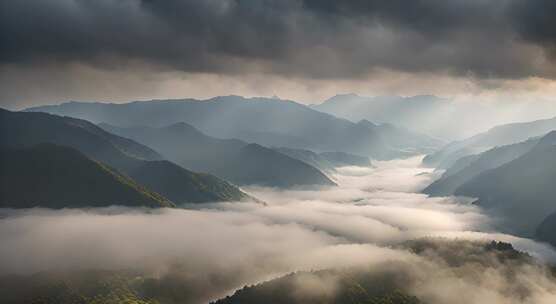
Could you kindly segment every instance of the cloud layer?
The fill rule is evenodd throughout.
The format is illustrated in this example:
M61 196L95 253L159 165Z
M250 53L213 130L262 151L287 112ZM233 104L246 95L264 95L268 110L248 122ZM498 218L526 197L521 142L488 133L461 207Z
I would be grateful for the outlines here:
M222 1L167 1L135 0L113 1L50 0L46 1L3 1L0 7L0 63L5 64L52 62L80 62L112 68L141 62L163 69L230 74L258 71L287 75L301 75L313 78L349 78L367 74L377 68L416 72L446 71L460 75L470 73L483 77L518 78L531 76L556 77L554 66L556 37L554 20L550 13L556 9L550 0L521 1L517 0L486 1L480 0L358 1L269 0L261 1L226 0Z
M0 274L15 273L25 274L54 269L139 269L157 277L178 277L184 288L190 288L193 302L221 296L245 284L252 284L294 271L363 265L371 267L394 261L418 267L419 271L429 271L437 264L391 246L414 238L429 237L481 240L499 239L513 242L517 248L526 250L543 259L556 260L554 253L549 247L528 240L491 232L491 221L474 206L449 198L430 198L414 192L423 188L431 179L430 170L417 167L419 158L401 161L377 162L377 168L344 167L336 177L341 187L315 190L280 191L266 188L246 189L267 202L268 206L246 203L220 203L193 210L179 210L169 209L155 210L111 208L87 210L3 210L0 222Z

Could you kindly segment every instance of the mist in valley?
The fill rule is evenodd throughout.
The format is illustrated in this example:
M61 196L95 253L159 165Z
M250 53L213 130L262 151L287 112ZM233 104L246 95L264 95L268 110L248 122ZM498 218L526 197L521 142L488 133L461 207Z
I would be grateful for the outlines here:
M423 0L415 1L393 0L163 0L33 0L0 2L0 304L306 304L556 304L556 98L556 0Z
M439 175L432 169L421 166L421 156L403 160L377 161L370 167L340 167L331 177L339 186L287 189L247 187L242 190L265 202L231 202L184 206L189 209L150 209L118 207L52 210L39 208L19 210L3 209L0 222L0 275L27 275L49 271L82 271L90 269L138 271L141 275L177 285L186 303L203 303L232 294L237 288L266 281L294 272L333 269L365 269L379 276L394 271L405 280L404 289L429 303L466 303L457 294L470 293L475 303L549 303L556 298L556 282L541 264L512 265L496 260L483 260L484 265L473 262L473 254L465 255L465 251L481 250L481 244L493 240L506 241L544 262L556 262L556 253L549 246L526 239L498 233L492 229L493 221L467 198L433 197L418 193ZM297 288L315 293L322 290L333 294L334 280L325 282L318 276L307 282L300 278ZM444 251L417 254L403 247L404 242L422 239L435 243ZM454 270L444 259L460 258L461 266ZM522 270L517 281L509 280L506 273L511 268L514 273ZM481 271L486 271L486 277L476 277Z

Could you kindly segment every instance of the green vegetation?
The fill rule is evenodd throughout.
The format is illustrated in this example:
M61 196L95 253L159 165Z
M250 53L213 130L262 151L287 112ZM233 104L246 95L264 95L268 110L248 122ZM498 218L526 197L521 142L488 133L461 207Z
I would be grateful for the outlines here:
M1 149L0 154L0 162L2 169L0 173L0 207L22 208L39 207L59 208L72 207L97 207L113 205L158 207L170 207L174 205L164 197L141 186L128 177L121 174L105 165L90 159L78 151L71 148L48 144L42 144L31 148L19 149Z
M249 199L249 196L236 187L227 182L209 174L195 173L184 169L168 161L151 161L133 170L128 174L138 182L160 193L164 193L164 195L177 204L225 201L239 201Z
M291 303L310 304L330 303L339 304L417 304L421 303L417 297L408 294L399 288L398 283L391 281L396 277L391 274L375 275L371 272L324 270L322 271L293 273L274 280L253 286L248 286L236 291L233 295L217 301L212 304L256 304L260 303L273 304Z
M213 304L254 304L258 303L273 304L319 304L323 303L332 304L417 304L425 302L415 296L413 287L423 278L414 277L413 268L401 263L392 262L385 267L368 267L362 266L343 269L334 269L306 272L298 272L252 286L247 286L238 290L232 295L214 302ZM462 269L468 269L470 274L478 273L485 269L496 268L504 273L508 280L513 280L520 275L520 271L514 271L520 267L535 267L536 261L527 254L516 251L511 244L500 242L480 242L460 240L456 241L437 239L419 239L405 242L394 247L401 250L407 250L420 256L437 262L440 267L448 267L450 271L458 272L463 275ZM553 275L549 275L550 280L554 279Z
M166 273L154 275L132 270L95 270L87 269L43 272L31 275L0 275L0 297L2 304L110 304L114 303L137 304L159 304L204 303L216 294L221 294L232 288L232 283L223 276L193 277L184 267L170 267ZM428 278L416 274L419 264L392 261L384 264L293 273L265 282L239 289L232 295L213 302L215 304L367 304L417 304L426 303L415 294L417 286ZM473 276L486 270L497 271L522 292L525 300L529 288L527 279L521 279L523 269L543 271L544 279L554 281L554 273L546 269L530 256L515 250L511 244L500 242L482 242L459 240L421 239L400 243L395 249L406 250L443 268L445 274L460 275L462 280L474 280ZM461 278L448 276L453 279Z
M172 205L167 200L153 192L157 192L176 203L198 203L220 201L235 201L249 197L236 187L213 176L193 172L167 161L161 161L162 157L152 149L131 140L111 134L91 123L83 120L43 113L15 112L0 109L0 147L18 148L29 147L44 143L50 143L73 148L92 160L99 161L95 164L102 167L106 177L116 180L144 196L148 196L150 201L166 201L163 205ZM129 203L129 197L116 196L111 198L105 194L115 195L108 189L103 189L107 184L99 181L102 177L98 176L94 184L77 188L81 194L70 188L71 183L64 184L64 181L71 182L71 177L79 174L79 167L72 168L70 164L61 164L65 161L60 159L60 166L64 167L62 171L71 174L62 179L52 170L48 171L50 175L32 177L18 182L5 180L5 192L12 196L2 196L4 203L8 198L11 205L52 207L64 207L68 203L55 203L43 205L39 202L45 199L61 199L66 202L73 198L75 206L89 207L101 205L121 204L126 205L148 205L157 206L161 204L146 203L140 199L135 203ZM88 205L84 203L98 200L96 205ZM29 165L28 175L36 174ZM12 190L13 185L22 185ZM10 176L17 176L16 172L12 172ZM38 165L45 166L38 161Z
M141 291L142 285L145 284L145 279L135 273L122 271L97 271L88 270L84 271L39 273L28 277L18 276L7 276L0 279L0 297L3 304L159 304L160 302L143 295Z

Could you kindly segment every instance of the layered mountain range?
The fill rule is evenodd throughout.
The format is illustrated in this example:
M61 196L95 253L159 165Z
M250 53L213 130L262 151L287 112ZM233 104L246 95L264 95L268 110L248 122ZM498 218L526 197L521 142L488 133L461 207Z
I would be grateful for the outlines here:
M424 193L436 196L457 195L477 198L476 204L481 207L498 220L501 229L521 236L534 237L556 244L554 230L549 229L554 225L554 214L556 210L556 130L541 137L531 138L522 142L493 148L481 153L462 157L446 170L440 178L425 189Z
M120 128L101 123L102 128L115 134L129 138L154 148L161 153L168 159L177 163L186 168L201 172L208 172L239 185L256 185L276 187L285 187L311 185L335 185L324 173L304 162L258 144L249 144L243 141L234 139L219 139L205 135L194 127L185 123L179 123L160 128L146 127Z
M11 112L6 110L0 110L0 146L9 149L4 152L2 162L8 164L15 163L18 153L12 149L32 149L27 153L23 153L19 161L23 164L29 163L34 157L40 164L39 151L48 152L53 158L58 159L59 163L43 164L51 167L27 166L26 171L12 170L2 170L1 174L7 188L24 189L28 187L38 187L63 190L54 186L63 184L63 180L82 181L82 189L92 186L84 179L80 179L81 170L72 170L70 165L66 170L67 176L57 174L55 168L61 168L64 162L73 159L78 168L89 166L91 174L104 168L105 175L127 180L128 184L138 184L163 197L163 201L171 200L174 204L238 200L248 199L248 195L228 182L207 174L195 173L166 160L152 149L129 139L117 136L107 132L93 124L84 120L42 113ZM28 206L27 199L18 200L11 195L9 202L2 196L4 206L17 208ZM87 201L86 196L76 201L63 200L68 204L55 203L59 207L69 207L82 206L80 202ZM48 143L73 149L71 150L40 147L33 149L35 145ZM33 175L45 184L37 185L26 185ZM120 201L115 198L103 200L105 205L115 204ZM95 163L97 168L91 168ZM48 173L48 178L43 177ZM100 192L103 188L97 188ZM101 179L97 173L97 178Z
M142 101L118 104L71 102L58 105L31 108L26 111L39 111L85 119L97 123L107 123L112 125L128 127L141 126L162 127L181 122L188 123L207 135L219 138L233 138L269 147L283 147L310 150L316 152L338 151L368 156L378 159L389 159L424 153L432 152L444 143L440 140L388 124L378 125L365 120L356 123L317 111L307 106L291 101L266 98L253 98L249 99L238 96L224 96L202 101L193 99Z

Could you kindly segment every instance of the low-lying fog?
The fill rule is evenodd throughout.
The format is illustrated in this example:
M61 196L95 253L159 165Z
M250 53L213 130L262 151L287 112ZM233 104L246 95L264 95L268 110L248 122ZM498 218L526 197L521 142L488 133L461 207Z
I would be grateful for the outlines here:
M423 258L401 250L393 249L388 246L406 240L424 237L438 237L476 239L498 239L512 242L516 248L546 260L556 260L554 252L546 246L529 240L496 233L490 228L493 222L467 200L451 198L430 198L417 192L431 182L435 174L429 169L419 167L420 158L376 163L374 168L342 167L333 177L339 183L338 187L320 189L281 191L265 188L249 188L245 190L266 202L266 206L255 203L228 203L205 205L202 210L162 209L158 210L111 208L83 210L51 210L37 209L21 211L4 210L0 222L0 274L14 273L27 274L50 269L71 268L119 269L138 268L156 277L178 272L184 287L192 289L194 301L206 301L226 294L246 284L252 284L290 272L361 264L378 265L387 261L402 261L410 264ZM490 273L489 282L499 282L498 286L482 286L480 281L462 281L453 274L444 274L428 284L442 282L445 287L453 280L459 282L454 296L472 287L474 296L507 304L502 273ZM529 281L538 296L533 298L537 302L554 300L556 292L553 285L534 279ZM449 301L446 288L435 288L430 284L430 291L422 287L421 292L435 293L435 297ZM524 278L533 278L525 271ZM455 304L463 300L453 298Z

